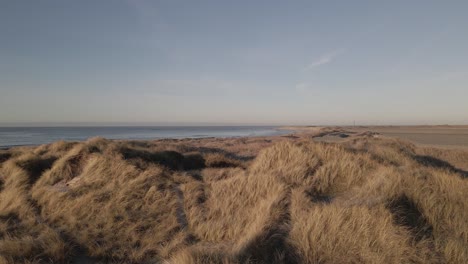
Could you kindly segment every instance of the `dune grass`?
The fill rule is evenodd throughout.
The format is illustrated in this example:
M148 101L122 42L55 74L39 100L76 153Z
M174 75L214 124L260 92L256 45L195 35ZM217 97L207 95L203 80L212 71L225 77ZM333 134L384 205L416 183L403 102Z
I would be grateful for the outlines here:
M461 150L421 148L404 141L362 135L353 137L341 143L314 143L309 136L261 138L140 141L114 141L98 138L79 143L61 142L35 147L14 148L0 151L0 263L68 263L83 259L97 263L432 263L468 263L468 181L467 176L468 152Z

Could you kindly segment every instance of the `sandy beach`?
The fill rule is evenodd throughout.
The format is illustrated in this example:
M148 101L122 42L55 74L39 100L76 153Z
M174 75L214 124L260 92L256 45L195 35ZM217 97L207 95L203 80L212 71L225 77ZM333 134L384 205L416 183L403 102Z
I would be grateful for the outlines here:
M371 132L378 136L378 135L406 140L421 146L429 146L444 148L460 148L464 149L468 148L468 126L458 125L460 126L452 126L444 125L442 126L360 126L356 127L352 126L333 127L319 126L294 126L282 127L302 134L309 134L315 137L315 140L319 141L336 142L341 142L346 140L346 137L341 137L337 134L343 133L351 136ZM322 134L319 138L315 135L322 133Z

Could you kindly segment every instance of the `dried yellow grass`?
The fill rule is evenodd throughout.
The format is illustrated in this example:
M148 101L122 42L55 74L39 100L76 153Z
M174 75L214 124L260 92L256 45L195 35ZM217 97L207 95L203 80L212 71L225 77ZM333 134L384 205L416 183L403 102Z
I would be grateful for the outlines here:
M339 144L315 143L307 137L269 138L139 141L114 141L98 138L79 143L61 142L35 147L16 148L0 151L0 263L67 263L83 259L108 263L333 263L468 263L468 181L467 177L468 153L462 150L423 148L399 140L356 136Z

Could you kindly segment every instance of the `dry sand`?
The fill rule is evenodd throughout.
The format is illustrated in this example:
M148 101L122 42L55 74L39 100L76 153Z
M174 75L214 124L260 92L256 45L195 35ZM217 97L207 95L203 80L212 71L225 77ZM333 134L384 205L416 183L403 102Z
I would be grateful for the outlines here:
M325 127L317 126L285 127L283 128L293 130L300 134L318 134L320 137L314 137L314 141L331 142L342 142L347 140L349 138L340 136L343 133L349 136L359 135L359 134L371 132L377 133L377 136L381 136L398 138L410 141L421 146L426 146L448 148L457 148L468 149L468 126L454 126L444 125L442 126L364 126L352 127L348 126L342 127Z
M385 136L394 137L408 140L419 145L456 148L468 148L468 126L389 126L387 127L368 127L350 128L350 130L359 132L366 131L371 131L379 133Z

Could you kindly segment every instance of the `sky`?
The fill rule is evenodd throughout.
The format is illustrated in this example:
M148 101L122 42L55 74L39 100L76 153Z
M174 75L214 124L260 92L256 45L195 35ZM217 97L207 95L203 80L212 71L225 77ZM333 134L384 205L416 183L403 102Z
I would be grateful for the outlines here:
M217 124L346 125L439 124L468 124L468 1L333 1L229 1L71 0L0 0L0 124L38 123Z

